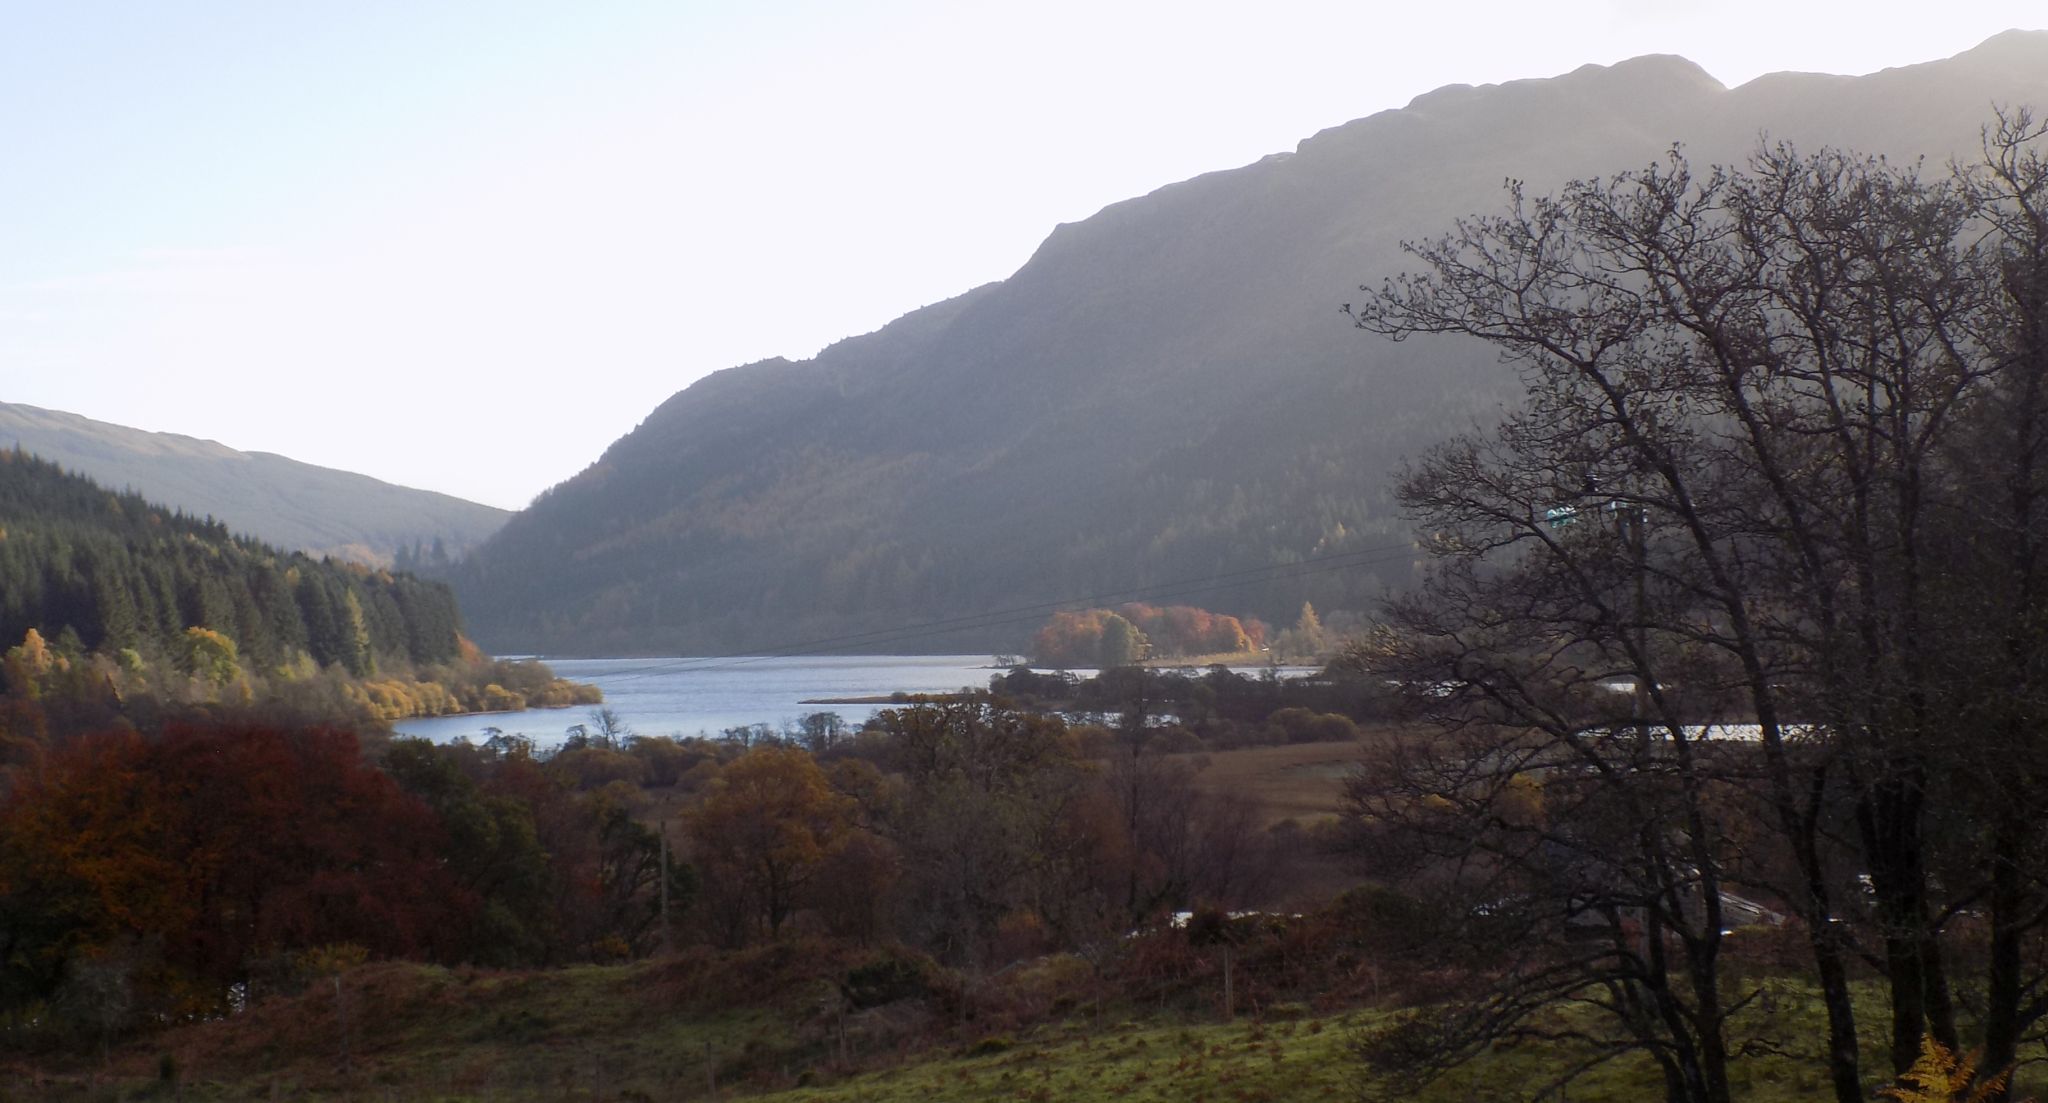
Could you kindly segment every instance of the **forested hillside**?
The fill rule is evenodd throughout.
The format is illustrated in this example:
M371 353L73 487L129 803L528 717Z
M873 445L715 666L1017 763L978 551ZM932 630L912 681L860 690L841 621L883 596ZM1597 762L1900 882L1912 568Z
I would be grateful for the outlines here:
M541 665L492 662L464 638L454 598L447 585L406 574L283 551L125 493L116 493L22 451L0 451L0 697L12 711L0 714L0 741L122 725L152 728L187 709L257 709L261 715L360 726L404 716L596 702L596 690L559 681Z
M1404 266L1399 241L1438 230L1466 212L1499 209L1510 176L1537 191L1646 164L1682 141L1696 163L1741 160L1764 135L1809 147L1829 143L1906 158L1973 154L1993 103L2048 103L2048 34L2012 32L1950 60L1854 78L1779 73L1730 90L1684 59L1654 56L1506 86L1453 87L1311 137L1294 152L1179 183L1056 229L1018 273L796 362L772 360L708 376L670 399L585 471L540 498L474 555L455 580L480 641L497 648L562 652L731 651L950 619L946 635L865 637L863 647L1020 649L1043 618L988 615L1051 600L1194 600L1218 612L1291 624L1304 601L1329 611L1363 608L1409 572L1408 529L1386 491L1391 471L1434 440L1495 418L1513 375L1478 344L1395 345L1354 332L1339 307Z
M189 515L215 517L234 529L283 548L386 566L418 549L456 555L481 542L510 516L505 510L266 453L241 451L213 442L175 434L149 432L32 406L0 402L0 448L20 447L115 489L128 489Z
M0 639L17 642L31 629L50 640L72 638L84 649L169 654L184 647L185 632L196 627L231 638L241 654L266 667L289 662L301 651L323 666L334 663L357 675L373 672L379 655L425 664L453 661L458 655L460 623L453 596L443 584L280 552L249 538L235 537L218 521L198 520L152 504L138 495L114 493L25 452L0 453Z

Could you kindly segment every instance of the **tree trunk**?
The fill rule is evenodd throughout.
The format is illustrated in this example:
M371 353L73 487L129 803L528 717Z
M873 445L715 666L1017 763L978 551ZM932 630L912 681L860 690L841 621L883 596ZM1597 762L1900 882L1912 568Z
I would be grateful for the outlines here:
M1992 926L1990 950L1987 964L1983 1054L1979 1067L1984 1076L1994 1076L2012 1069L2016 1065L2018 1044L2024 1025L2020 1020L2020 1004L2024 996L2022 933L2013 922L2024 898L2014 845L2020 834L2009 821L1999 829L1994 847L1989 906ZM2009 1085L1992 1097L2001 1101L2009 1097Z

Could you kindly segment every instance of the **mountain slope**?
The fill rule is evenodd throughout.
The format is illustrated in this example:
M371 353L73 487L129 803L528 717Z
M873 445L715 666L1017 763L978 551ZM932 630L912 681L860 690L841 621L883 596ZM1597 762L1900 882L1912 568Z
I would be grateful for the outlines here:
M479 638L499 648L569 651L730 651L857 633L1156 585L1221 611L1289 619L1305 598L1322 607L1359 607L1405 575L1404 529L1386 494L1389 471L1429 441L1490 415L1510 382L1485 350L1442 341L1390 346L1351 331L1337 306L1401 266L1400 239L1442 232L1458 214L1498 208L1503 178L1524 179L1533 192L1646 164L1681 140L1696 163L1740 159L1763 133L1807 147L1828 142L1896 156L1969 156L1993 103L2048 103L2048 34L2011 32L1954 59L1854 78L1781 73L1730 91L1683 58L1657 56L1501 86L1446 88L1309 138L1294 152L1175 184L1056 229L1018 273L795 363L776 360L716 374L672 397L586 471L540 498L479 550L456 583ZM868 648L1014 647L1034 625L1022 612L911 640L869 638ZM1305 563L1299 577L1224 587L1226 573ZM1357 553L1356 566L1324 570L1341 553Z
M148 432L27 405L0 403L0 448L19 447L111 487L125 487L192 516L213 516L235 529L279 546L388 566L399 551L441 540L451 555L478 544L503 524L509 512L439 493L396 486L366 476L312 465L270 453L238 451L215 442L174 434Z

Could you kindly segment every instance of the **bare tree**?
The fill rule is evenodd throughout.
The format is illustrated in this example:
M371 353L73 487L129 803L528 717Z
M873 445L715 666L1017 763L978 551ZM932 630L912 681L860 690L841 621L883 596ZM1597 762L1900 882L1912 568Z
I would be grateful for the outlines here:
M1829 1069L1838 1100L1861 1098L1847 962L1865 948L1890 981L1894 1069L1904 1069L1928 1032L1952 1048L1959 1034L1942 933L1995 872L1966 830L1944 829L1967 768L2026 734L2016 709L2004 733L1957 723L1987 691L2017 690L2048 647L2006 618L1977 616L1947 580L1994 575L2005 608L2031 610L2037 527L2032 442L2040 357L2040 161L2024 150L2039 134L2018 118L2001 120L1984 166L1936 176L1842 153L1763 149L1743 168L1696 176L1682 157L1532 201L1511 185L1509 211L1410 249L1425 271L1387 283L1352 313L1361 327L1388 335L1459 334L1487 341L1523 372L1527 399L1495 430L1446 443L1413 468L1400 493L1425 530L1433 568L1418 595L1396 604L1372 662L1403 680L1427 713L1460 736L1462 759L1397 761L1354 798L1467 811L1456 837L1489 876L1546 884L1552 913L1578 914L1589 887L1551 868L1597 868L1614 914L1640 917L1640 954L1562 955L1584 983L1613 984L1618 968L1658 1012L1645 1018L1632 995L1609 1006L1666 1068L1671 1099L1724 1099L1729 1009L1716 977L1721 897L1732 879L1775 894L1804 922L1829 1018ZM2000 552L1955 536L1997 487L2006 489ZM1730 828L1729 812L1753 783L1776 836L1768 848ZM1957 657L2002 638L2004 687L1957 675ZM1510 785L1535 782L1546 794L1539 821L1519 825L1495 813ZM1713 720L1753 722L1755 748L1738 751L1702 739ZM1853 890L1859 873L1873 902L1867 918Z
M1943 641L1941 674L1953 686L1956 783L1950 789L1964 841L1955 880L1989 919L1981 1071L1988 1078L2014 1067L2022 1037L2048 1016L2043 940L2048 921L2048 748L2040 737L2040 718L2048 713L2042 678L2048 621L2048 405L2048 167L2038 149L2048 127L2019 111L2002 113L1986 134L1982 162L1957 173L1998 274L1997 308L1980 340L1996 361L1996 378L1964 415L1969 446L1954 450L1959 482L1972 491L1944 526L1943 548L1954 567L1945 574L1944 596L1971 630ZM1991 1096L2004 1099L2010 1084L1995 1083Z

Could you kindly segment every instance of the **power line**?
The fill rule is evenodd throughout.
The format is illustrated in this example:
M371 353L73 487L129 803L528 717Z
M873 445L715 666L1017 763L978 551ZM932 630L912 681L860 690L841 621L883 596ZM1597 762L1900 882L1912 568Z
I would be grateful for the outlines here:
M1257 583L1332 573L1372 565L1372 561L1361 560L1307 569L1295 569L1298 565L1288 565L1289 569L1258 578L1243 579L1178 589L1171 592L1151 595L1157 597L1182 597L1236 588ZM1027 611L1020 609L1015 616L1004 612L984 614L987 618L961 627L989 628L1036 621L1047 610ZM879 631L873 634L879 638L863 641L870 643L892 643L938 635L957 628L929 630L922 626L909 626L901 629ZM742 657L746 661L837 649L833 647L821 646L802 650L794 650L778 654ZM1091 606L1103 603L1092 599L1081 599Z
M1413 552L1413 543L1403 542L1314 557L1290 563L1243 569L982 612L907 625L773 646L757 654L742 656L705 656L666 660L607 676L607 681L623 681L706 668L723 668L776 659L843 650L853 646L881 646L971 629L1003 627L1032 621L1062 609L1095 607L1151 599L1183 597L1275 581L1339 572L1394 561Z
M729 666L844 649L857 644L867 646L898 643L966 629L998 627L1027 622L1066 607L1090 607L1155 598L1178 597L1374 565L1408 554L1413 546L1405 543L1357 550L1301 560L1294 563L1244 569L1068 598L853 634L778 645L757 654L742 656L708 656L668 660L620 674L613 680L675 672L705 666Z

